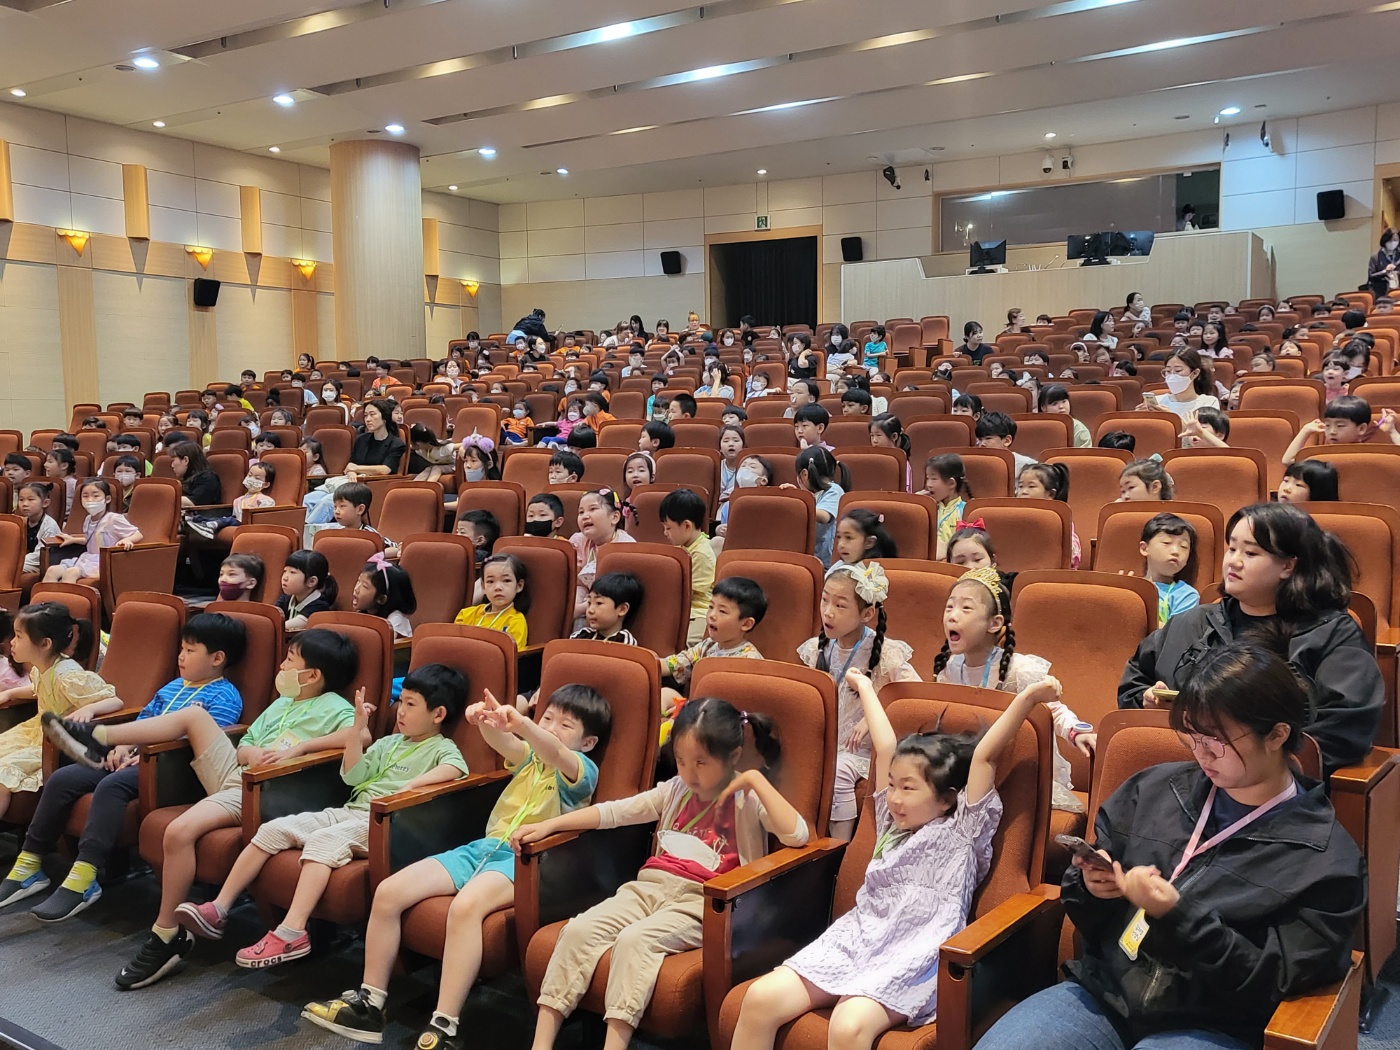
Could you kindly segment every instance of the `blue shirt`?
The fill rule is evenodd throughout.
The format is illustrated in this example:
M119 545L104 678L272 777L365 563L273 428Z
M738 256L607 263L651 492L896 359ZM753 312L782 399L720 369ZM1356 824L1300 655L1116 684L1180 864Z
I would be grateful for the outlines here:
M815 493L817 509L825 511L831 516L827 522L817 521L815 532L815 554L825 568L829 568L832 560L834 535L839 511L839 504L844 491L840 485L833 482L827 489L820 493Z
M1164 624L1173 615L1195 607L1200 604L1199 594L1190 584L1182 580L1174 580L1168 583L1155 583L1159 595L1158 610L1159 624Z
M199 707L205 709L219 726L226 727L235 724L241 716L243 702L237 687L225 678L221 677L202 686L191 686L178 677L159 689L153 698L139 713L138 720L154 717L189 707Z

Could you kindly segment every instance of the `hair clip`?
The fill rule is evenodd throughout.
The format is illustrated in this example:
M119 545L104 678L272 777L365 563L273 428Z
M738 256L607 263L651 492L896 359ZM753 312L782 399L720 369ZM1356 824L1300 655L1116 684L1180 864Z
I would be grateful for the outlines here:
M387 588L389 580L388 568L390 564L383 551L379 551L370 556L367 563L375 566L381 570L384 576L385 583Z
M955 531L968 528L986 531L985 522L983 518L979 517L970 521L962 520L955 521Z
M882 514L877 514L877 521L880 525L885 523L885 516Z

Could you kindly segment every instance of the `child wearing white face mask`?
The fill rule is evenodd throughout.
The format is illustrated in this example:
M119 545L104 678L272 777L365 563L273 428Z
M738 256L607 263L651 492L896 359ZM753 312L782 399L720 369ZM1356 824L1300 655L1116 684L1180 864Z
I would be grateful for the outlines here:
M47 541L51 547L82 544L87 548L81 556L66 559L48 569L43 582L77 583L81 579L97 577L99 570L101 548L116 546L127 550L142 540L141 532L122 514L111 510L114 494L110 483L103 479L93 479L83 485L78 496L86 514L81 535L58 534Z
M260 461L250 465L243 482L244 492L233 501L231 513L227 515L191 517L186 518L185 525L189 532L205 539L211 539L223 528L235 527L243 523L244 513L251 509L275 506L275 501L268 492L275 480L277 470L271 464Z
M118 493L115 494L120 501L120 509L123 514L129 510L134 484L142 474L142 465L140 459L135 456L122 455L117 459L113 469L113 477L119 488Z
M508 444L524 444L528 439L530 431L535 426L529 410L529 404L523 400L516 401L510 416L503 421L502 428L502 441Z

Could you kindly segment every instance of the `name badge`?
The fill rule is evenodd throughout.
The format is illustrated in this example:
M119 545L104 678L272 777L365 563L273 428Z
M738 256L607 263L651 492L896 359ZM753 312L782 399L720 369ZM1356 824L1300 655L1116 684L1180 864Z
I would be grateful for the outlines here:
M275 751L282 751L287 750L297 745L300 741L297 735L294 732L288 731L273 741L269 749Z
M1132 918L1119 939L1119 946L1130 961L1137 961L1140 947L1149 929L1149 924L1144 909L1139 909Z

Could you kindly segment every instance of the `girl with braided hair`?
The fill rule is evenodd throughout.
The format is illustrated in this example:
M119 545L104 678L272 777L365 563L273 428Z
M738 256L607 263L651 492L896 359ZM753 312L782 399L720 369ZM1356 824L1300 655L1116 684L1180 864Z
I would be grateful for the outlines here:
M1038 656L1017 652L1011 621L1010 593L1001 574L991 566L967 571L952 588L943 616L945 642L933 665L936 682L993 689L1015 693L1049 676L1050 664ZM1088 757L1093 753L1097 737L1093 725L1083 721L1061 701L1047 703L1057 733ZM1072 793L1070 764L1057 747L1053 754L1052 805L1058 809L1082 813L1083 805Z
M822 634L803 643L796 652L806 665L831 675L838 688L838 751L829 834L836 839L850 840L858 813L855 795L856 781L870 776L870 736L858 693L845 679L849 669L861 670L869 677L877 691L889 682L922 680L909 662L913 650L905 642L887 639L884 603L888 597L889 581L878 562L837 563L827 575L820 601Z

